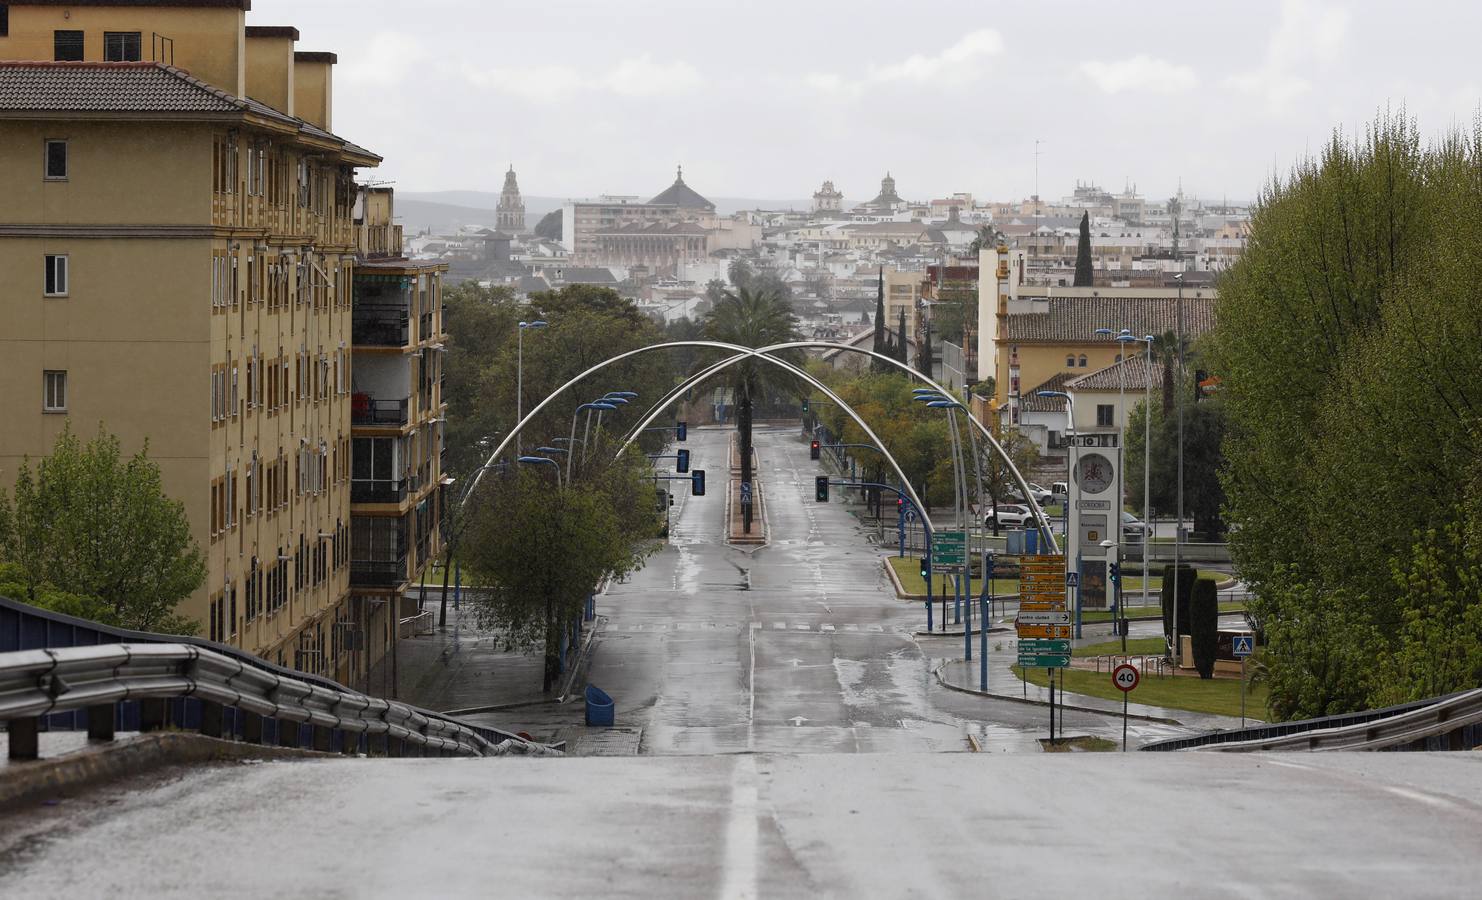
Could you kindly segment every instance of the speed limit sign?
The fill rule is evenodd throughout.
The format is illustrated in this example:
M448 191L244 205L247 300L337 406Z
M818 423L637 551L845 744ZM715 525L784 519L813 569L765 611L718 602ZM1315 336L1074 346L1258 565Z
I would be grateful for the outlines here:
M1115 687L1124 692L1129 692L1136 688L1140 679L1140 675L1136 667L1127 662L1115 667L1112 672L1112 680Z

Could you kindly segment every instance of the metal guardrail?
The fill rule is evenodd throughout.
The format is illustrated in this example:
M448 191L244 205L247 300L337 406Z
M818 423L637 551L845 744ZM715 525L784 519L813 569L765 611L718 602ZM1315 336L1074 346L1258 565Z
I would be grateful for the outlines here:
M158 645L181 645L218 655L277 683L290 683L338 695L374 700L331 679L282 667L240 649L200 638L164 635L127 630L36 607L0 595L0 662L20 653L41 650L83 649L128 644L136 648ZM94 708L67 710L65 706L31 720L35 727L22 724L22 731L87 729L90 734L111 738L114 725L144 731L167 723L212 734L218 713L199 697L187 694L160 699L144 698L137 693L112 702L100 702L98 715L91 714ZM266 741L289 747L322 746L330 731L314 731L313 726L228 707L222 711L222 732L250 741ZM501 729L462 721L455 717L397 703L426 718L452 722L482 737L490 746L505 746L519 752L545 753L549 749ZM386 732L348 732L355 736L353 752L399 754L405 743ZM15 722L10 723L12 756L17 748ZM350 751L349 742L341 733L343 749Z
M310 726L312 749L359 752L362 738L384 738L388 754L410 751L413 755L490 756L516 752L553 755L554 750L513 738L495 743L462 722L404 704L345 690L336 690L259 669L212 650L181 643L116 644L29 650L0 654L0 719L8 722L11 758L34 759L41 716L86 709L90 737L112 740L115 721L115 704L125 701L160 701L188 697L201 702L200 731L214 737L235 736L237 723L243 727L243 740L261 743L264 719L276 722L280 744L298 746L299 729L290 745L285 727ZM163 702L143 713L142 731L165 725ZM230 733L224 730L227 708L238 712Z
M1376 710L1267 725L1158 742L1139 748L1146 751L1198 750L1238 752L1299 750L1316 751L1340 750L1461 749L1482 745L1482 688Z

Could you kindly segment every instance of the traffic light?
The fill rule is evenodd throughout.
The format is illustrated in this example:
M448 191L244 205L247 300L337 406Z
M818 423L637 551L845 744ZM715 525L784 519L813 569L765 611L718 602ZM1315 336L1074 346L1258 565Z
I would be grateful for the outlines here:
M678 421L676 425L677 439L678 442L685 442L687 435L687 421Z
M1109 567L1109 575L1111 582L1115 585L1119 585L1121 576L1119 563L1115 562L1112 562Z
M690 450L681 448L677 450L677 472L682 474L689 472L690 460Z
M817 502L829 502L829 479L827 475L822 476L817 476L815 480L815 489Z
M705 470L697 470L691 471L692 491L692 496L705 496Z
M801 409L804 414L809 413L809 399L805 396L801 401Z
M817 440L812 440L810 444L810 460L818 460L820 457L820 442Z
M923 554L919 559L919 569L921 578L926 580L929 576L929 569L927 556Z

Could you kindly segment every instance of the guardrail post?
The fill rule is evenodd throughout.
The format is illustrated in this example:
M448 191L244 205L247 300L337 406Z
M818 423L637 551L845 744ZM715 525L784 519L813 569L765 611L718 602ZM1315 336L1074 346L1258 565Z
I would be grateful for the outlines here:
M86 712L88 727L88 741L106 742L113 741L115 736L117 717L117 709L115 704L110 703L87 707Z
M140 705L140 733L162 730L168 723L168 705L166 700L162 698L147 698L139 701Z
M298 723L277 718L278 746L294 748L299 747L299 730Z
M14 761L36 760L39 755L39 717L29 717L20 719L12 719L7 722L9 753L9 758Z
M405 756L405 745L403 739L387 735L386 742L386 754L388 757L399 758Z
M312 726L312 746L315 751L326 752L331 752L332 742L332 738L331 729L321 726Z
M221 704L207 700L200 700L200 719L199 734L214 738L222 738L223 732L224 708Z
M264 719L262 715L247 711L242 711L242 733L244 742L254 744L262 744L264 739Z
M342 733L342 743L341 752L346 755L358 755L360 732L345 730Z

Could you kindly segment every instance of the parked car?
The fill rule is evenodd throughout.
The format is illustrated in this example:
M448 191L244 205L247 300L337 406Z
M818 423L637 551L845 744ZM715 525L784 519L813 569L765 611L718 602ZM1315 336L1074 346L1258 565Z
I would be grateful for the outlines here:
M1032 526L1034 522L1034 515L1028 507L1016 504L1001 504L996 507L989 507L984 517L984 529L992 529L996 512L999 527L1019 527Z
M1153 537L1153 530L1151 526L1141 521L1130 513L1123 511L1121 515L1122 537L1141 541L1145 533L1149 539Z
M1049 502L1052 497L1052 492L1033 482L1028 483L1030 495L1036 503L1043 505ZM1016 485L1010 487L1008 494L1009 498L1014 500L1023 501L1024 497Z
M1051 495L1053 501L1060 502L1064 502L1068 497L1067 482L1056 481L1051 486Z

